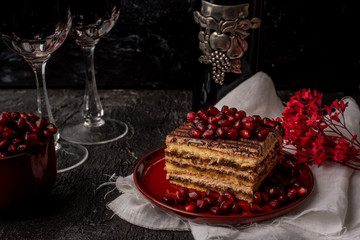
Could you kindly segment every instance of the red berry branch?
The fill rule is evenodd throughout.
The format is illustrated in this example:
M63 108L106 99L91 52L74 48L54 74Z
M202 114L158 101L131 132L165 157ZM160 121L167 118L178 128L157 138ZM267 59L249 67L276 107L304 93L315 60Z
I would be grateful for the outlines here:
M282 119L276 119L281 121L285 129L284 145L284 149L290 149L289 145L295 146L296 150L295 155L300 162L314 163L319 166L324 160L333 160L337 162L356 164L360 164L360 143L357 139L357 136L350 132L346 125L344 117L344 112L348 104L342 100L338 101L334 100L330 106L322 106L322 95L316 91L307 90L303 89L295 94L289 101L282 114Z

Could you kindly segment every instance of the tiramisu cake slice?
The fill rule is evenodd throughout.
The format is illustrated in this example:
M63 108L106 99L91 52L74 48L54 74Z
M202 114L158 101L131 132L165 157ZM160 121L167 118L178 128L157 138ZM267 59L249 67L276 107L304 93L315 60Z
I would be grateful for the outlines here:
M281 124L267 118L261 119L259 115L246 116L245 112L224 106L220 112L216 107L211 107L207 110L201 110L197 113L192 112L187 115L187 121L166 137L166 143L165 156L167 176L171 183L181 186L202 191L211 190L216 191L222 194L227 190L231 190L239 200L252 201L254 191L256 191L262 182L269 174L280 159L283 131Z

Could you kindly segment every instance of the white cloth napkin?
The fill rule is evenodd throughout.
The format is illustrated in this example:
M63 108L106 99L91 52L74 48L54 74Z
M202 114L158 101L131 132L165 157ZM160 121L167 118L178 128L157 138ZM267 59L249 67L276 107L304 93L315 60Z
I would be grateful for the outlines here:
M292 212L278 218L259 223L246 224L238 226L217 226L197 223L181 219L158 208L146 199L137 189L133 181L132 175L124 178L119 176L116 181L116 187L122 193L119 197L108 204L109 208L121 218L133 224L151 229L162 230L170 230L191 231L196 240L215 239L345 239L360 239L360 172L341 165L327 162L319 167L315 166L311 167L315 178L315 185L312 193L301 205ZM245 110L249 114L256 114L273 118L281 116L284 106L277 95L272 81L269 76L262 72L259 72L230 92L216 105L220 108L223 104ZM359 135L360 113L358 105L351 97L343 100L349 102L349 106L346 112L346 124L351 131Z

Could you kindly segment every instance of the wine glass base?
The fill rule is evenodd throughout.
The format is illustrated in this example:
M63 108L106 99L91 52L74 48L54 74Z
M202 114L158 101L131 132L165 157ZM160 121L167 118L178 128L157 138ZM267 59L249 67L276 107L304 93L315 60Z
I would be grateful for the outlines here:
M69 142L86 145L93 145L102 144L118 140L126 135L128 131L128 126L123 122L112 119L104 119L104 123L100 126L95 126L91 127L87 126L83 123L71 125L64 126L61 130L60 136L64 139Z
M84 163L87 160L88 156L88 150L84 147L78 144L69 143L64 141L59 140L58 144L61 146L57 146L56 152L57 166L57 172L60 173L68 171L77 167Z

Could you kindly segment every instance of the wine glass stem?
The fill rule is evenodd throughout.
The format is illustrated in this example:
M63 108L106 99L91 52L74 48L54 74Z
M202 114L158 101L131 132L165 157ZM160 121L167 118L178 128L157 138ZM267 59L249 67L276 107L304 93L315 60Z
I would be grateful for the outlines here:
M95 75L94 62L94 53L95 45L93 46L86 46L82 48L85 61L86 73L85 92L84 97L84 101L83 116L85 120L84 125L90 127L94 127L103 125L104 121L101 117L105 114L98 94Z
M39 115L39 116L48 118L51 123L55 124L55 122L54 118L52 114L51 107L49 102L45 76L45 70L47 61L50 57L50 55L46 57L34 60L25 59L29 63L33 70L35 75L35 80L37 92L37 111ZM54 136L55 145L58 142L59 138L59 133L56 133Z

